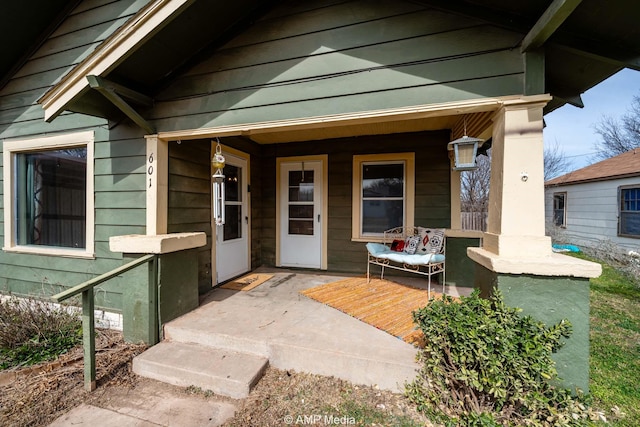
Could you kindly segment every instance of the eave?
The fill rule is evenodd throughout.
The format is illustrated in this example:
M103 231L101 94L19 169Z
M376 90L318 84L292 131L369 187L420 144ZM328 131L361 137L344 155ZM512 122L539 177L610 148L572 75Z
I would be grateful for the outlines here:
M144 43L151 36L178 15L195 0L154 0L146 6L131 20L125 24L88 57L77 66L56 85L42 97L37 102L42 105L45 112L45 121L50 122L58 116L72 100L81 95L90 87L86 76L93 75L100 76L109 72Z

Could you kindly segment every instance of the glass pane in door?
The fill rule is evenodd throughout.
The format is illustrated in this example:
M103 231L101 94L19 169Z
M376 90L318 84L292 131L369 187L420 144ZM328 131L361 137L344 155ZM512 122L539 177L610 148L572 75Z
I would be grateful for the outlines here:
M239 167L231 165L225 165L223 172L225 176L225 199L228 201L237 202L241 202L241 191L240 191L242 183L241 182L241 170Z
M241 205L235 204L229 204L228 202L225 206L225 223L223 229L223 240L226 241L234 239L242 238L242 212Z
M225 241L242 238L242 179L241 167L226 164L223 171L225 176L224 182L225 186L225 223L223 229L223 240Z
M289 171L289 201L288 214L289 218L288 225L288 230L290 235L314 235L314 192L314 170L307 171Z

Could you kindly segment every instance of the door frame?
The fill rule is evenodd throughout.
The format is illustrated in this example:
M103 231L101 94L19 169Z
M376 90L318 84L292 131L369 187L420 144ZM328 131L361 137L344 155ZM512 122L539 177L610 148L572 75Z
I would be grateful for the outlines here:
M251 259L252 240L251 236L252 224L251 197L250 187L251 183L250 154L240 151L222 144L221 143L222 154L227 153L231 155L242 159L246 161L246 172L247 182L245 183L247 190L246 206L247 210L247 215L249 219L247 230L247 253L248 271L252 270ZM213 216L213 206L212 204L211 216L211 255L212 277L212 286L218 285L217 276L217 228ZM217 143L212 140L211 145L212 153L214 153ZM215 173L211 164L211 176ZM213 194L211 194L211 202L213 203ZM210 188L213 182L211 180Z
M295 163L317 161L321 162L322 176L322 193L321 220L321 270L327 270L328 226L328 155L303 156L281 157L276 158L276 232L276 266L281 267L281 240L280 236L281 230L281 204L284 197L281 193L281 165L284 163Z

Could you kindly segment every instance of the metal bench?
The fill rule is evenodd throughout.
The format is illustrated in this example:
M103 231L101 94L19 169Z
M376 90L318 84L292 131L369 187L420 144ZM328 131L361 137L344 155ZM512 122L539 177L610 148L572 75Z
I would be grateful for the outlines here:
M368 256L367 271L367 280L370 281L370 265L381 265L381 279L384 279L384 268L390 268L411 273L427 276L428 280L428 295L430 299L431 283L431 276L442 273L441 283L443 287L442 291L444 294L445 282L445 265L446 239L444 229L430 228L414 226L410 227L398 227L385 231L383 235L383 243L367 243ZM413 247L408 250L404 248L405 244ZM417 238L420 243L414 245ZM411 253L414 248L415 252Z

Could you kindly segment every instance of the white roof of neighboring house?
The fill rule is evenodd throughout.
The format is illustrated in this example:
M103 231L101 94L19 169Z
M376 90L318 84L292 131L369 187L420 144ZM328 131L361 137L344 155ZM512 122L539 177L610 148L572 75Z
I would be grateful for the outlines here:
M638 176L640 176L640 148L628 151L622 154L585 167L545 182L545 187L566 185L594 181L600 181Z

